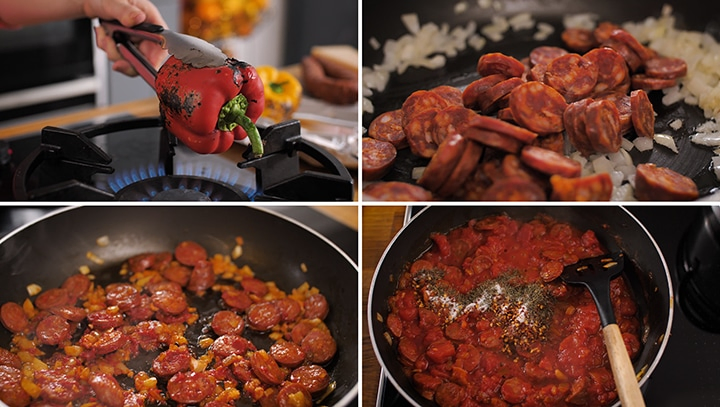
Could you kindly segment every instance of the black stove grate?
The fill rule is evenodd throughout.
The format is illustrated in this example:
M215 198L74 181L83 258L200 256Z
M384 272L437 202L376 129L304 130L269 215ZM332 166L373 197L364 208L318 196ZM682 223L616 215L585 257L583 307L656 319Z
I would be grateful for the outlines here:
M52 127L43 128L40 138L40 146L31 151L20 163L13 175L13 198L18 200L61 201L107 201L114 200L149 201L154 200L177 201L345 201L353 199L353 180L347 169L331 154L304 140L300 135L300 122L294 120L258 129L265 144L265 154L260 158L251 157L251 148L247 147L241 162L213 161L213 155L201 155L192 153L163 128L159 118L142 118L110 122L75 130ZM301 171L299 152L305 154L320 164L322 168L317 171Z

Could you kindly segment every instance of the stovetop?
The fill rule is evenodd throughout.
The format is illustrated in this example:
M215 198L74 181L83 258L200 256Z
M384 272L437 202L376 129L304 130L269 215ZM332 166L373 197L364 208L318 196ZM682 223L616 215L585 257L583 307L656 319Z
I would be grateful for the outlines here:
M675 304L671 335L661 360L643 390L644 398L647 406L655 407L700 406L720 406L720 338L720 334L714 334L700 329L691 323L679 304ZM701 212L702 206L631 206L627 208L646 228L661 249L671 273L673 287L678 301L678 272L676 265L680 243L684 233ZM388 379L381 377L376 405L384 407L404 407L412 405L401 396Z
M225 154L195 154L161 127L159 118L135 118L128 116L114 118L98 124L80 124L67 128L44 128L40 134L32 134L0 142L0 200L77 201L230 201L340 201L353 199L353 180L347 169L330 153L300 137L300 123L295 120L259 128L267 152L261 157L250 156L248 145L234 144ZM317 164L311 171L300 169L300 154L314 159Z

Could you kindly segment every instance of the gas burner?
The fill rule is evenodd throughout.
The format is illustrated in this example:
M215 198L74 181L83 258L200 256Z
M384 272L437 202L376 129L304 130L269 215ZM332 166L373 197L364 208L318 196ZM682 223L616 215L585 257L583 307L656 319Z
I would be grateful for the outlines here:
M160 176L151 178L146 178L128 185L115 194L116 200L127 201L247 201L251 199L240 192L235 191L230 187L219 182L197 177L185 176Z
M40 145L19 164L14 174L13 185L14 199L21 200L63 201L107 201L111 200L140 201L162 200L167 201L239 201L334 201L353 200L353 181L347 169L331 154L302 139L299 122L294 120L259 129L265 148L265 155L255 159L248 145L241 157L227 159L224 155L199 155L178 143L175 137L163 128L160 118L135 118L101 124L76 131L52 127L42 129ZM305 154L323 166L319 171L301 171L298 152Z

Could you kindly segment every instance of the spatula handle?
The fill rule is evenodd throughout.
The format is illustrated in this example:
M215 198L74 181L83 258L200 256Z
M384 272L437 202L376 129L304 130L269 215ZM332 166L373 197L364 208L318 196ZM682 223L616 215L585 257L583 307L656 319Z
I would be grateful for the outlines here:
M620 400L623 407L644 407L645 405L631 361L617 324L609 324L603 328L603 335Z

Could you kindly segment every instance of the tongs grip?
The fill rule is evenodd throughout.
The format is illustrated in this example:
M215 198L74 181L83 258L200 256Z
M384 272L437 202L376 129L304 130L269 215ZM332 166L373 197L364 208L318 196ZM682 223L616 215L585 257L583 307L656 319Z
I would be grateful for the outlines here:
M161 33L165 29L161 26L148 23L144 23L131 27L126 27L116 21L101 20L100 23L116 44L119 52L131 65L146 82L154 89L157 72L155 68L140 51L137 47L131 40L132 38L152 41L164 46L165 40Z

